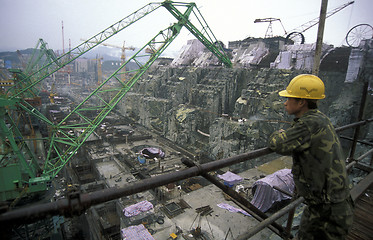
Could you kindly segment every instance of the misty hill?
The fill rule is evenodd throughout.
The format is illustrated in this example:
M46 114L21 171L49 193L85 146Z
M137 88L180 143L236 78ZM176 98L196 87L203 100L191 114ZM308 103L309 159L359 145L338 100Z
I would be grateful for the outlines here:
M82 55L80 58L93 59L102 58L103 67L111 65L112 62L120 62L121 58L122 50L118 48L114 48L102 46L99 46L95 48ZM4 60L6 68L22 68L22 62L27 65L28 60L33 53L35 49L29 48L25 49L16 51L10 51L0 52L0 59ZM137 48L133 51L128 50L124 53L126 54L126 59L128 59L134 55L138 50ZM136 64L132 62L127 64L127 69L133 69L138 68ZM57 57L62 53L62 50L53 50ZM139 60L141 63L145 63L148 60L144 58ZM37 49L35 54L37 55L41 50ZM104 64L108 61L109 63Z

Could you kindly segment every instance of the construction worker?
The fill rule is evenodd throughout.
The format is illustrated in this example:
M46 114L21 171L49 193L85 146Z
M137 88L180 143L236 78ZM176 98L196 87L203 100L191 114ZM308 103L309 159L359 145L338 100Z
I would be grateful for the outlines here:
M352 223L353 210L351 197L349 191L349 182L339 139L328 117L326 116L317 109L317 100L325 98L325 89L324 84L321 79L316 76L308 74L302 74L293 78L285 90L279 92L280 96L287 97L287 101L284 103L285 109L289 115L294 115L295 119L290 128L286 130L280 130L275 132L270 136L268 144L270 149L282 155L292 155L293 159L292 171L297 193L305 199L306 207L301 218L300 227L297 236L298 239L336 239L340 240L345 238Z

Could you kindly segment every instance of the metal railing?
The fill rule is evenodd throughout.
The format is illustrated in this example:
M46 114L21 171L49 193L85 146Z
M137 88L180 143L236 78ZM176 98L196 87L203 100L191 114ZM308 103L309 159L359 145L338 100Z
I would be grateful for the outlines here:
M251 204L232 189L226 186L209 173L216 170L273 153L267 146L250 152L227 158L203 164L197 164L188 159L182 159L182 162L189 167L183 170L160 175L133 183L120 188L110 188L88 193L81 193L77 192L69 194L67 198L48 203L38 204L17 209L0 214L0 225L3 227L25 224L53 216L59 215L69 217L82 214L86 210L92 206L96 205L120 198L156 188L164 185L196 176L202 176L207 179L228 194L241 207L248 212L255 218L261 222L237 239L246 239L255 234L265 227L269 227L273 232L284 238L290 237L290 233L274 221L292 210L304 200L302 197L295 200L285 207L269 217ZM361 126L373 121L373 118L350 124L336 129L337 132L356 127ZM360 161L361 157L353 161ZM364 154L364 157L372 152ZM354 141L356 145L356 138Z

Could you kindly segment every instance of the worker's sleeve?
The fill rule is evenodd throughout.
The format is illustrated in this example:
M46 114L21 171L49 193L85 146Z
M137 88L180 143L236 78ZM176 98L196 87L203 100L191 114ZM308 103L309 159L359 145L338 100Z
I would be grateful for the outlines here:
M290 155L294 152L299 152L304 150L310 147L311 134L309 130L306 125L302 122L298 120L293 126L286 130L281 132L279 131L274 132L270 137L268 143L269 148L277 153L284 155Z

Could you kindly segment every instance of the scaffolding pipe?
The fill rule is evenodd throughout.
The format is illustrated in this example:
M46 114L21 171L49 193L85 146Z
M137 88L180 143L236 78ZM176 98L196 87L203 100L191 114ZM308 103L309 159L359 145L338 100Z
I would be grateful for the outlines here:
M287 224L285 230L286 236L285 234L284 239L292 239L291 230L294 217L295 213L295 208L294 208L290 210L288 215ZM294 201L296 198L296 194L293 194L282 189L276 186L273 186L274 189L279 191L288 196L292 197L291 201Z
M290 211L296 207L304 201L304 199L305 198L301 197L292 202L288 205L272 215L268 218L263 221L254 227L250 229L251 230L246 233L241 235L236 239L239 240L244 240L248 239L253 236L260 231Z
M225 193L231 197L240 207L251 215L256 219L259 221L263 221L263 220L268 218L268 216L253 205L245 198L243 197L237 192L231 188L225 185L220 181L213 176L208 173L202 173L202 176L213 184L219 188ZM273 222L269 227L273 232L281 237L285 234L284 233L285 229L280 225L275 222ZM182 158L182 163L189 167L197 166L196 165L196 163L195 163L189 159L184 158L183 160Z
M373 148L371 149L367 152L365 153L355 160L349 163L346 167L347 170L354 166L356 164L360 161L363 160L363 159L371 154L373 154Z
M365 145L372 146L373 148L373 143L367 141L357 140L357 143L360 143ZM344 136L338 136L342 139L345 139L351 141L355 140L354 139L350 137Z
M266 227L270 225L270 224L278 219L287 213L292 214L292 212L298 205L304 201L304 197L300 197L292 202L288 205L277 212L257 225L253 228L252 228L246 233L241 235L236 239L239 240L244 240L248 239L253 236ZM354 165L359 161L363 159L368 156L368 155L373 153L373 149L372 149L362 155L354 161L350 163L350 164L346 166L347 169L351 168Z
M48 203L38 204L17 209L0 214L0 226L20 225L26 223L30 223L39 220L58 215L70 217L74 215L79 215L92 206L123 197L131 195L181 180L200 175L212 171L245 161L257 158L272 153L272 151L267 147L255 150L254 151L223 159L203 164L179 171L160 175L127 185L121 188L110 188L88 193L82 194L78 192L73 192L68 194L67 198ZM373 121L373 118L348 125L335 129L338 131L342 131L346 129L366 124Z
M368 123L373 121L373 118L369 118L371 119L368 119L360 121L353 123L340 127L336 128L336 132L340 132L345 130L351 128L367 124Z
M287 223L286 228L286 237L285 235L284 239L293 239L293 237L291 233L292 226L295 213L295 209L297 208L294 207L290 209L288 215ZM291 199L293 200L292 201L296 200L296 197L295 197Z
M362 120L366 103L367 96L369 85L367 81L364 82L364 83L360 106L357 120L360 121ZM352 146L350 150L349 160L353 160L356 148L357 142L359 136L360 130L360 126L357 126L355 129L353 139Z
M58 200L54 202L39 204L6 212L0 215L0 226L27 223L28 223L56 215L61 215L69 217L75 215L80 215L87 209L92 206L123 197L131 195L181 180L200 175L205 172L214 171L225 167L272 153L272 151L268 148L262 148L257 150L232 157L203 164L179 171L166 174L160 175L137 182L133 183L121 188L110 188L88 193L82 194L78 192L74 192L68 195L67 198Z

